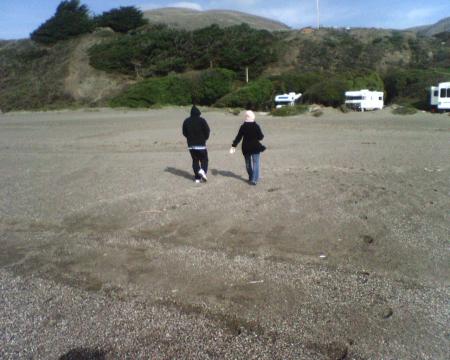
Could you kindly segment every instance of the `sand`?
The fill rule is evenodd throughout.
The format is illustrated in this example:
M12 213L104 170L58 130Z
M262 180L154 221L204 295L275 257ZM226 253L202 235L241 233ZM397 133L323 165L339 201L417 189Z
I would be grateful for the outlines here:
M0 115L0 343L0 358L70 359L80 358L229 359L446 359L449 351L450 117L445 114L392 115L389 110L343 114L328 108L320 118L307 115L279 119L257 112L257 119L265 135L266 152L261 155L261 182L256 186L249 186L241 153L229 154L228 150L243 118L222 110L201 109L212 130L208 145L210 164L207 183L194 184L190 157L181 133L181 123L188 114L189 108L167 108L158 110L132 111L106 109L32 113L20 112Z

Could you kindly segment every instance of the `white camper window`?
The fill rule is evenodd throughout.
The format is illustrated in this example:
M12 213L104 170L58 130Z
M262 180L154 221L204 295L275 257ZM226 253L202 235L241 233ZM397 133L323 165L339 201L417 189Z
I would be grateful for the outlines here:
M362 96L346 96L346 100L362 100L365 98Z
M440 96L441 98L445 98L446 96L446 89L444 88L443 87L440 91Z
M434 95L434 97L438 97L439 92L437 91L439 90L435 90L434 93L433 97Z

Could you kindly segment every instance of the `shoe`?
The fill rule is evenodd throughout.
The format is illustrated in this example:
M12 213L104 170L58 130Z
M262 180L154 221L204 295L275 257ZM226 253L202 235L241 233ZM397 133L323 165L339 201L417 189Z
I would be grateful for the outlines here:
M198 173L202 178L204 181L207 181L207 177L205 171L202 169L200 169Z
M250 180L250 185L256 186L257 184L257 182L251 181Z
M195 181L194 179L195 183L199 183L202 181L199 179L195 179Z

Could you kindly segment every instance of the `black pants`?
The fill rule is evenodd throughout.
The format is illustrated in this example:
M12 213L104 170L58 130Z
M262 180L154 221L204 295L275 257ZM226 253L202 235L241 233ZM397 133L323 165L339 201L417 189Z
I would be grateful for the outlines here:
M194 172L195 178L196 179L200 179L201 177L198 173L201 167L207 174L208 166L208 154L206 149L204 150L189 150L192 158L192 167Z

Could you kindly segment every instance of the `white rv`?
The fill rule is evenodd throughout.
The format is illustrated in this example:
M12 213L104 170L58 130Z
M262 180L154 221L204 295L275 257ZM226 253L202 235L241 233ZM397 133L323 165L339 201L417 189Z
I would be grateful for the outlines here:
M439 83L437 87L433 86L430 89L430 104L432 111L446 111L450 110L450 82L442 82L444 83Z
M345 104L349 107L359 111L372 110L383 109L384 103L384 93L377 91L370 91L366 89L356 91L349 91L345 92Z
M299 100L302 95L301 93L289 92L291 93L286 94L276 95L275 98L275 102L276 108L280 108L287 105L288 106L293 106Z

